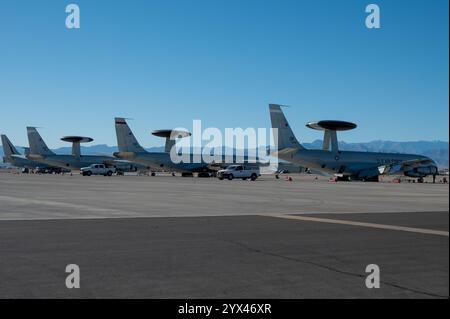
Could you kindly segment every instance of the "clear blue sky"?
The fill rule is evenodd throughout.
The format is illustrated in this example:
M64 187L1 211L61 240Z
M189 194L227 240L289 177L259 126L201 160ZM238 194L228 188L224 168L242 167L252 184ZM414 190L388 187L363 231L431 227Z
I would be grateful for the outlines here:
M39 1L1 0L0 8L0 132L8 134L15 144L27 145L25 126L30 125L44 127L41 131L51 148L66 145L58 139L64 135L79 134L96 138L94 143L116 145L113 118L119 116L135 118L131 125L144 146L162 145L162 141L148 134L153 129L180 127L191 128L193 119L202 119L205 126L224 127L270 127L267 103L273 102L293 105L286 111L299 140L308 142L322 137L318 132L306 129L304 125L309 120L334 119L354 121L360 125L356 131L343 133L340 138L348 142L364 142L378 139L402 141L425 140L449 140L449 82L448 1L374 0L317 1L283 0L213 0L103 1L97 0ZM365 29L365 6L373 1L381 7L381 30ZM81 30L65 29L65 6L71 2L79 4L81 11Z

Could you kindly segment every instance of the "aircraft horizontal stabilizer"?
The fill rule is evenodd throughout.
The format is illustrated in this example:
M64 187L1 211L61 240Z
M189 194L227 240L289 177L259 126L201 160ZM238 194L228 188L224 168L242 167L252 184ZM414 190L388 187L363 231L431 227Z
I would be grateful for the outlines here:
M114 156L121 159L134 159L136 157L136 153L134 152L116 152L112 154Z
M28 157L30 160L40 161L38 160L42 160L46 157L45 156L38 154L29 154Z
M285 148L281 150L276 152L272 153L273 156L277 156L281 157L288 156L292 155L300 151L300 149L298 148Z

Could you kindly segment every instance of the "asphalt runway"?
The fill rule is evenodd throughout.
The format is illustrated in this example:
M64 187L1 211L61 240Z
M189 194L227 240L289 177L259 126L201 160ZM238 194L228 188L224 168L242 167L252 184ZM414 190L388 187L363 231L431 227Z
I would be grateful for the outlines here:
M0 298L449 298L449 185L372 183L343 183L333 184L307 176L294 178L294 183L265 177L255 182L171 177L118 177L44 176L0 174ZM67 264L78 264L81 271L81 289L68 290L65 285ZM369 289L365 286L366 268L370 264L377 264L381 271L381 289Z

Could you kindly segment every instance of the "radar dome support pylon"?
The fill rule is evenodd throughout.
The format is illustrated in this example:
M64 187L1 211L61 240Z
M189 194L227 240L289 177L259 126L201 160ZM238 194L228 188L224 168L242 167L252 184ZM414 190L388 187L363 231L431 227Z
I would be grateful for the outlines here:
M165 150L166 153L170 153L173 147L176 143L176 139L179 138L183 138L191 136L191 133L186 131L175 130L171 130L167 129L168 130L157 130L152 132L152 135L159 137L165 138L166 139Z
M81 156L81 152L80 147L81 143L88 143L93 141L93 139L89 137L73 136L66 136L60 139L63 141L72 143L72 155L77 158L80 158Z
M324 131L323 150L330 151L330 145L331 147L331 152L335 153L339 153L339 147L337 135L337 131L345 131L354 129L358 126L355 124L350 122L329 120L324 120L326 121L310 122L305 125L311 129Z

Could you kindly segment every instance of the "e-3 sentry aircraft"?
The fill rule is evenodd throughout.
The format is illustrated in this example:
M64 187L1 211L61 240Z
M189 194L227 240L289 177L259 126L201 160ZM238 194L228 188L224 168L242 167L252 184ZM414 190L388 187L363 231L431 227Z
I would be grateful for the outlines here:
M124 118L115 118L115 125L119 152L113 154L118 158L127 160L149 166L153 169L162 169L174 172L181 172L184 177L192 176L194 173L198 173L198 177L208 177L221 168L229 166L238 163L246 163L258 161L257 157L250 162L248 156L240 157L233 154L233 161L230 163L227 162L227 158L224 154L220 163L208 163L202 160L198 162L194 161L194 154L189 154L190 162L173 163L170 153L176 141L171 138L175 136L182 138L192 136L189 132L184 131L162 130L154 131L152 134L166 139L165 152L149 152L141 146ZM260 164L254 163L255 166Z
M42 170L59 171L56 167L31 160L26 157L29 153L29 149L25 148L25 153L24 155L19 152L6 135L1 135L2 145L4 153L4 159L3 157L4 162L8 163L15 167L21 168L34 169L38 168Z
M334 175L343 180L351 180L378 181L380 175L389 174L402 174L409 177L413 177L422 178L432 174L435 177L438 173L437 164L431 159L425 156L420 155L393 153L367 152L341 151L338 146L337 132L357 128L356 124L340 121L328 121L310 122L305 125L309 128L324 131L323 150L311 150L307 149L301 145L295 136L281 108L282 105L274 104L270 104L269 107L274 137L279 137L275 141L277 148L275 153L279 158L293 163L297 163L307 168L313 169Z
M118 170L128 172L143 169L142 165L133 163L126 161L121 161L111 156L103 155L82 155L80 149L81 143L93 142L93 139L88 137L74 136L68 136L61 138L61 140L72 143L72 155L64 155L56 154L50 150L35 127L27 127L27 131L30 149L30 154L26 155L28 159L45 164L73 170L80 170L81 168L89 166L93 164L103 164L109 167L114 167Z

